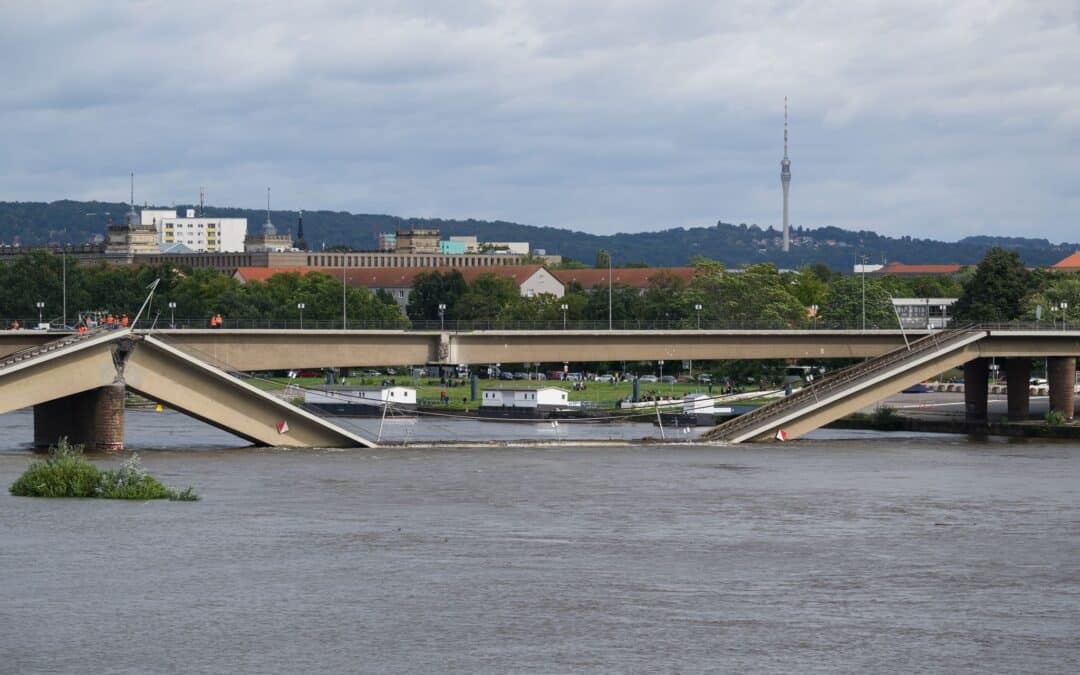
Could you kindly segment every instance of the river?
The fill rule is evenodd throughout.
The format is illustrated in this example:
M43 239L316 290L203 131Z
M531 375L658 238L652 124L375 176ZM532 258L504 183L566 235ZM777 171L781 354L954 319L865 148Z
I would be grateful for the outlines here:
M692 444L560 447L445 447L339 451L251 449L222 432L168 414L131 413L127 442L143 450L143 463L171 486L194 485L204 499L196 503L41 500L0 496L0 672L607 672L1076 672L1080 656L1080 448L1056 442L970 441L962 437L828 436L780 445L707 447ZM32 460L30 414L0 415L0 483L7 487ZM124 454L94 458L102 465L117 464Z

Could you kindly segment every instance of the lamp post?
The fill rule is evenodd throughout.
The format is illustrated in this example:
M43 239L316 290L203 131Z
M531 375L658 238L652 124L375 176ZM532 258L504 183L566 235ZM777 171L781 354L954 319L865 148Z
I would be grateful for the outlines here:
M813 321L813 329L816 330L816 326L817 322L819 306L816 303L811 306L811 313Z
M612 255L609 251L608 256L608 289L609 311L609 331L613 330L613 313L612 290L613 279L612 278Z
M443 332L445 331L445 323L444 318L445 316L446 304L442 303L438 303L438 312L440 320L440 331Z
M39 301L35 303L39 313L39 320L38 324L40 325L43 319L42 318L43 308L45 307L45 303L43 301Z
M176 301L171 301L167 304L170 310L170 327L175 329L175 309L177 305Z
M300 329L303 330L303 312L306 306L307 305L302 302L297 304L297 309L299 310L300 322Z
M942 312L942 330L947 329L948 320L947 313L948 305L944 304L940 304L940 308Z
M1062 330L1065 331L1067 324L1067 316L1066 311L1068 308L1068 302L1063 301L1059 304L1062 314Z
M865 276L868 256L862 254L860 267L861 277L862 312L862 331L865 332L866 328L866 297Z
M342 329L347 330L347 320L346 297L346 281L347 267L345 267L343 261L342 276L342 316L343 322Z
M660 383L662 384L663 374L663 370L664 360L660 360L658 361L659 369L659 377L661 381Z
M559 305L563 315L563 330L565 331L567 327L567 318L568 304L563 303L563 304Z
M698 303L693 306L696 312L697 324L697 329L700 330L701 326L701 311L703 308L702 304Z

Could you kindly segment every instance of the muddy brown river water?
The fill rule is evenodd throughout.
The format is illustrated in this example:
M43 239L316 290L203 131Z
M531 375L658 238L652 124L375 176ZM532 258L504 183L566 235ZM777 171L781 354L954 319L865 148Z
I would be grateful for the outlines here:
M392 449L335 451L222 449L229 436L195 435L178 444L176 430L151 417L130 433L144 446L174 448L142 452L144 464L170 485L194 485L204 500L196 503L36 500L0 494L0 673L289 672L1078 672L1080 653L1080 447L1061 443L871 436L740 447L663 446ZM0 416L8 447L0 452L0 482L6 488L34 457L19 445L30 439L25 417ZM99 458L107 466L123 457Z

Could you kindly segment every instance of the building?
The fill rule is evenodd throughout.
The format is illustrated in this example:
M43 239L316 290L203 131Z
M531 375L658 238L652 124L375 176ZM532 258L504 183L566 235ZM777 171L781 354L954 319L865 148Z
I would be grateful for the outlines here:
M201 253L187 254L162 252L135 256L134 262L147 265L167 264L191 267L195 269L215 269L231 275L243 267L290 268L294 271L312 267L361 269L374 268L438 268L445 272L451 267L464 271L473 267L516 266L521 264L521 256L497 255L454 255L432 254L407 255L394 252L361 251L351 252L317 252L286 250L263 250L240 253ZM553 260L558 263L559 257L554 255Z
M278 234L277 229L272 223L270 213L270 188L267 188L267 202L266 221L262 226L260 230L254 233L249 233L245 236L243 248L245 253L266 252L280 252L287 251L293 248L292 237L288 234Z
M377 236L377 250L381 252L392 252L396 250L396 233L379 233Z
M396 230L395 252L407 254L440 254L439 229L412 229L410 230Z
M466 243L461 241L447 240L443 240L439 242L440 248L440 252L444 255L459 255L467 253L466 247Z
M965 267L958 264L920 264L912 265L896 262L891 262L875 270L866 269L867 273L872 273L878 275L917 276L929 275L934 276L943 276L955 274L961 271Z
M403 313L408 304L414 280L420 274L434 272L448 273L453 268L415 268L350 268L345 271L345 281L348 286L356 288L363 287L373 292L386 291L397 302ZM560 297L564 295L565 287L551 272L539 265L495 265L486 267L468 267L457 269L468 284L483 274L492 274L512 280L518 287L522 297L532 297L545 293ZM297 268L241 267L232 275L243 283L250 281L265 281L276 274L318 272L341 278L344 268Z
M1080 271L1080 251L1077 251L1051 266L1049 268L1056 271L1075 272Z
M451 236L448 241L462 243L465 249L464 253L480 253L479 249L480 245L476 236Z
M953 319L950 315L950 308L957 302L958 298L892 298L893 306L904 329L937 329L946 328Z
M522 408L543 411L551 411L569 408L568 395L566 390L554 387L544 387L542 388L524 388L488 389L483 392L482 403L482 408Z
M615 268L611 270L611 282L616 285L626 285L636 288L643 293L653 285L653 278L663 274L674 276L687 284L693 280L696 270L692 267L675 267L671 268ZM565 286L575 283L581 286L586 291L598 286L605 287L609 284L608 269L604 268L597 269L586 268L582 269L555 270L551 273Z
M184 217L178 217L176 210L154 209L144 209L141 213L141 221L143 225L152 225L156 228L158 235L157 239L160 250L165 251L174 250L174 245L182 245L190 252L198 253L207 252L243 252L247 230L247 218L196 217L194 209L187 209Z
M478 245L478 251L482 253L525 255L530 253L529 242L480 242Z
M350 416L378 416L384 413L415 413L417 405L416 389L411 387L397 386L385 386L383 387L339 387L320 390L305 390L304 395L304 404L327 414Z
M105 250L105 259L110 262L120 264L131 263L136 255L156 253L160 250L156 227L152 224L143 224L134 207L134 177L132 173L131 182L131 196L130 209L123 222L119 223L108 223Z

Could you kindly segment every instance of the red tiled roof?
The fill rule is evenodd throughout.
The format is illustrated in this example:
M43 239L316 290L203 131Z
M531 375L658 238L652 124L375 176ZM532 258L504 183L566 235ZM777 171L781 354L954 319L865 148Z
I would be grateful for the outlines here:
M939 275L954 274L960 271L963 266L958 264L931 264L913 265L896 262L886 264L877 274L918 275L924 274L927 275Z
M410 287L415 277L422 273L438 272L445 274L455 269L450 267L426 267L356 268L345 268L347 284L356 287L379 288L403 288ZM467 267L457 269L462 275L466 283L470 283L482 274L491 273L504 278L509 278L519 285L541 269L542 265L497 265L495 266ZM309 267L283 268L259 267L239 267L234 276L243 282L252 281L266 281L276 274L298 273L304 275L314 272L325 274L340 279L343 268Z
M1051 266L1052 269L1080 269L1080 251L1078 251Z
M694 278L695 268L691 267L676 267L674 268L617 268L612 271L612 283L617 284L623 284L638 288L649 288L652 284L650 279L658 274L665 273L673 275L688 283ZM596 286L606 286L608 282L608 269L579 269L551 270L552 274L565 285L575 282L581 285L586 290Z

